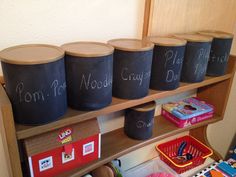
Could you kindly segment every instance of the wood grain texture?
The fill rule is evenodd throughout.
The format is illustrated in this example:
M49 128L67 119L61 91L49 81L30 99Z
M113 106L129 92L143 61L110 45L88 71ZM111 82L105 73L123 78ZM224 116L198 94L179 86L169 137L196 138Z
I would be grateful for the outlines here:
M152 2L153 4L153 0L145 0L144 16L143 23L143 27L142 36L143 38L147 37L150 23L150 19L151 13L153 7Z
M228 80L227 80L213 84L214 85L203 87L204 88L199 88L197 93L197 97L201 98L201 99L206 101L210 104L212 104L214 105L215 113L220 116L223 118L221 119L223 119L227 104L231 88L236 67L236 58L235 56L231 56L229 60L228 68L227 72L230 73L232 73L232 77Z
M14 122L11 104L9 100L3 87L0 84L0 121L1 127L0 125L1 130L1 134L3 138L4 144L4 150L6 154L7 159L9 174L14 177L22 177L21 165L18 147L16 136L16 132Z
M91 119L98 116L103 115L122 110L148 102L152 101L156 99L162 98L174 95L180 93L209 85L226 80L230 79L231 78L231 74L226 74L226 75L218 77L206 77L206 78L203 82L197 83L181 83L179 88L176 89L172 91L163 91L149 90L149 94L145 97L140 99L133 100L129 100L121 99L113 97L111 105L99 110L86 112L84 111L79 111L72 109L68 108L67 112L60 120L50 123L44 125L36 126L28 126L17 124L16 123L17 138L19 139L23 139L38 135L43 133L57 129L65 126Z
M78 168L61 174L57 177L79 177L102 165L107 163L114 159L145 146L166 138L177 134L183 132L203 126L216 122L221 119L219 118L221 117L215 116L208 120L199 123L189 127L181 128L176 127L175 125L167 120L161 116L156 116L155 119L153 133L152 137L149 139L144 141L131 139L125 135L123 128L118 129L108 133L102 135L101 139L102 141L102 146L101 157L100 159Z
M149 35L166 35L176 33L185 33L203 30L209 29L210 30L216 30L228 32L233 32L235 27L236 17L236 1L234 0L199 0L167 0L153 0L152 11L152 15L150 16Z

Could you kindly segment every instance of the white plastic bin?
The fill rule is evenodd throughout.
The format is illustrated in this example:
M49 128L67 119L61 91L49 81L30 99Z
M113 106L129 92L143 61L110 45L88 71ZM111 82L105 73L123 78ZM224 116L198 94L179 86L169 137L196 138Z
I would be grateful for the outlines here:
M145 177L153 173L163 172L172 174L173 175L177 177L179 177L179 175L171 169L164 163L158 158L155 158L155 159L148 161L139 165L124 172L123 175L125 177Z

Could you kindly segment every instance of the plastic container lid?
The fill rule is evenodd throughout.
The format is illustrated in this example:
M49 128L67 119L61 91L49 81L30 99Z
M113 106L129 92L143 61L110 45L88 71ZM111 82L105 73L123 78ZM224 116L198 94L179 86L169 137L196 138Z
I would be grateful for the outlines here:
M71 43L68 43L61 46L65 51L67 55L82 57L98 57L105 56L109 55L113 53L114 49L113 47L107 44L98 42L75 42Z
M220 31L216 31L206 30L207 31L202 31L198 32L199 34L209 36L216 38L225 39L229 39L234 37L234 35L230 33Z
M55 61L64 57L64 50L59 47L51 45L41 44L28 44L24 45L20 45L8 48L5 49L0 52L0 60L6 63L21 65L29 65L40 64L49 63Z
M155 36L154 36L147 37L147 40L149 40L155 44L161 46L182 46L186 45L187 41L182 39L178 39L169 37L161 37Z
M130 108L131 109L142 112L144 112L152 110L156 108L156 103L157 102L153 101L151 102L150 102L143 104Z
M153 49L154 45L152 42L144 40L134 39L127 39L123 38L121 39L117 39L109 40L108 43L109 44L115 48L116 49L124 51L147 51Z
M212 37L208 36L206 36L198 34L176 34L173 36L179 39L183 39L188 41L189 42L210 42L214 39Z

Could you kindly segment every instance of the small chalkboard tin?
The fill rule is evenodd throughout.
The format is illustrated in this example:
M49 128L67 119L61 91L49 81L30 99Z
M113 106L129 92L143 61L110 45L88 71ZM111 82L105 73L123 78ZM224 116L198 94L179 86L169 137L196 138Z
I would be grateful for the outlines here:
M181 81L184 82L188 82L192 83L199 82L203 81L205 78L207 67L208 62L210 53L211 43L213 39L212 37L209 37L198 34L179 34L173 36L177 38L186 40L187 42L185 50L185 54L182 68L181 77Z
M181 74L182 65L184 57L185 48L186 42L185 40L177 39L169 37L156 37L152 36L154 37L148 37L147 40L149 40L155 44L153 55L151 76L150 87L151 89L160 90L172 90L178 88Z
M22 124L35 125L42 124L54 121L60 118L67 111L66 86L65 76L64 55L64 50L56 46L41 44L29 44L27 45L21 45L8 48L0 52L0 55L4 78L6 91L12 104L15 122Z
M66 71L67 91L68 102L69 106L75 109L82 110L94 110L102 108L110 104L112 100L112 90L113 68L113 56L114 48L107 44L98 42L76 42L72 43L68 43L61 46L66 51L65 61Z
M150 81L151 69L153 50L154 45L151 42L137 39L114 39L107 42L115 48L114 56L113 79L113 96L125 99L136 99L144 97L148 94Z
M201 31L199 34L213 37L213 41L212 42L210 56L208 64L207 72L206 74L210 76L220 76L225 74L228 62L228 60L230 53L232 43L234 35L233 34L219 31Z
M141 140L147 139L151 137L152 135L153 126L154 122L154 117L156 105L155 101L151 101L153 102L146 103L135 107L130 108L125 111L125 115L124 130L125 134L131 138Z

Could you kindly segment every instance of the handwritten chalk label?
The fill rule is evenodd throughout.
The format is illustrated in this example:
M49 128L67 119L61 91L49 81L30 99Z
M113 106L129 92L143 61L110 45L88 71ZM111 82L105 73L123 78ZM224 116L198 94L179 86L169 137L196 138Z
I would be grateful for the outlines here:
M215 52L214 54L212 50L211 53L209 60L210 63L215 63L213 62L220 63L226 63L228 60L228 54L226 53L223 55L216 55Z
M141 120L140 120L136 122L136 126L138 129L151 127L153 123L153 121L148 123L145 122Z
M178 57L178 51L168 50L167 50L164 55L165 58L165 62L164 67L166 68L175 65L179 65L183 63L183 57ZM174 82L179 79L179 76L180 72L179 70L177 74L174 70L170 69L168 69L166 73L165 81L168 83Z
M148 79L149 79L151 75L151 71L145 72L144 71L137 73L131 72L130 73L129 68L126 67L122 69L121 72L121 76L122 80L127 81L136 81L140 84L138 85L141 86L143 82L143 80Z
M82 75L82 79L80 85L80 90L84 89L88 90L92 89L92 90L96 89L97 90L108 87L112 85L112 75L108 74L106 74L104 79L103 80L99 80L95 79L91 73L87 74L89 75L84 74Z
M201 77L206 71L207 67L206 63L207 63L209 56L209 54L210 50L208 49L200 48L196 53L196 55L194 59L195 62L196 60L197 64L195 64L194 70L194 74L196 77L197 78Z
M44 93L46 92L42 90L38 90L32 91L26 89L25 86L23 82L18 83L15 90L21 104L23 102L29 103L34 102L44 101L51 95L48 93ZM52 91L52 95L55 97L62 95L62 93L64 93L66 89L66 85L65 81L64 83L60 85L58 81L59 80L54 80L51 85L50 89L48 90L51 94Z

